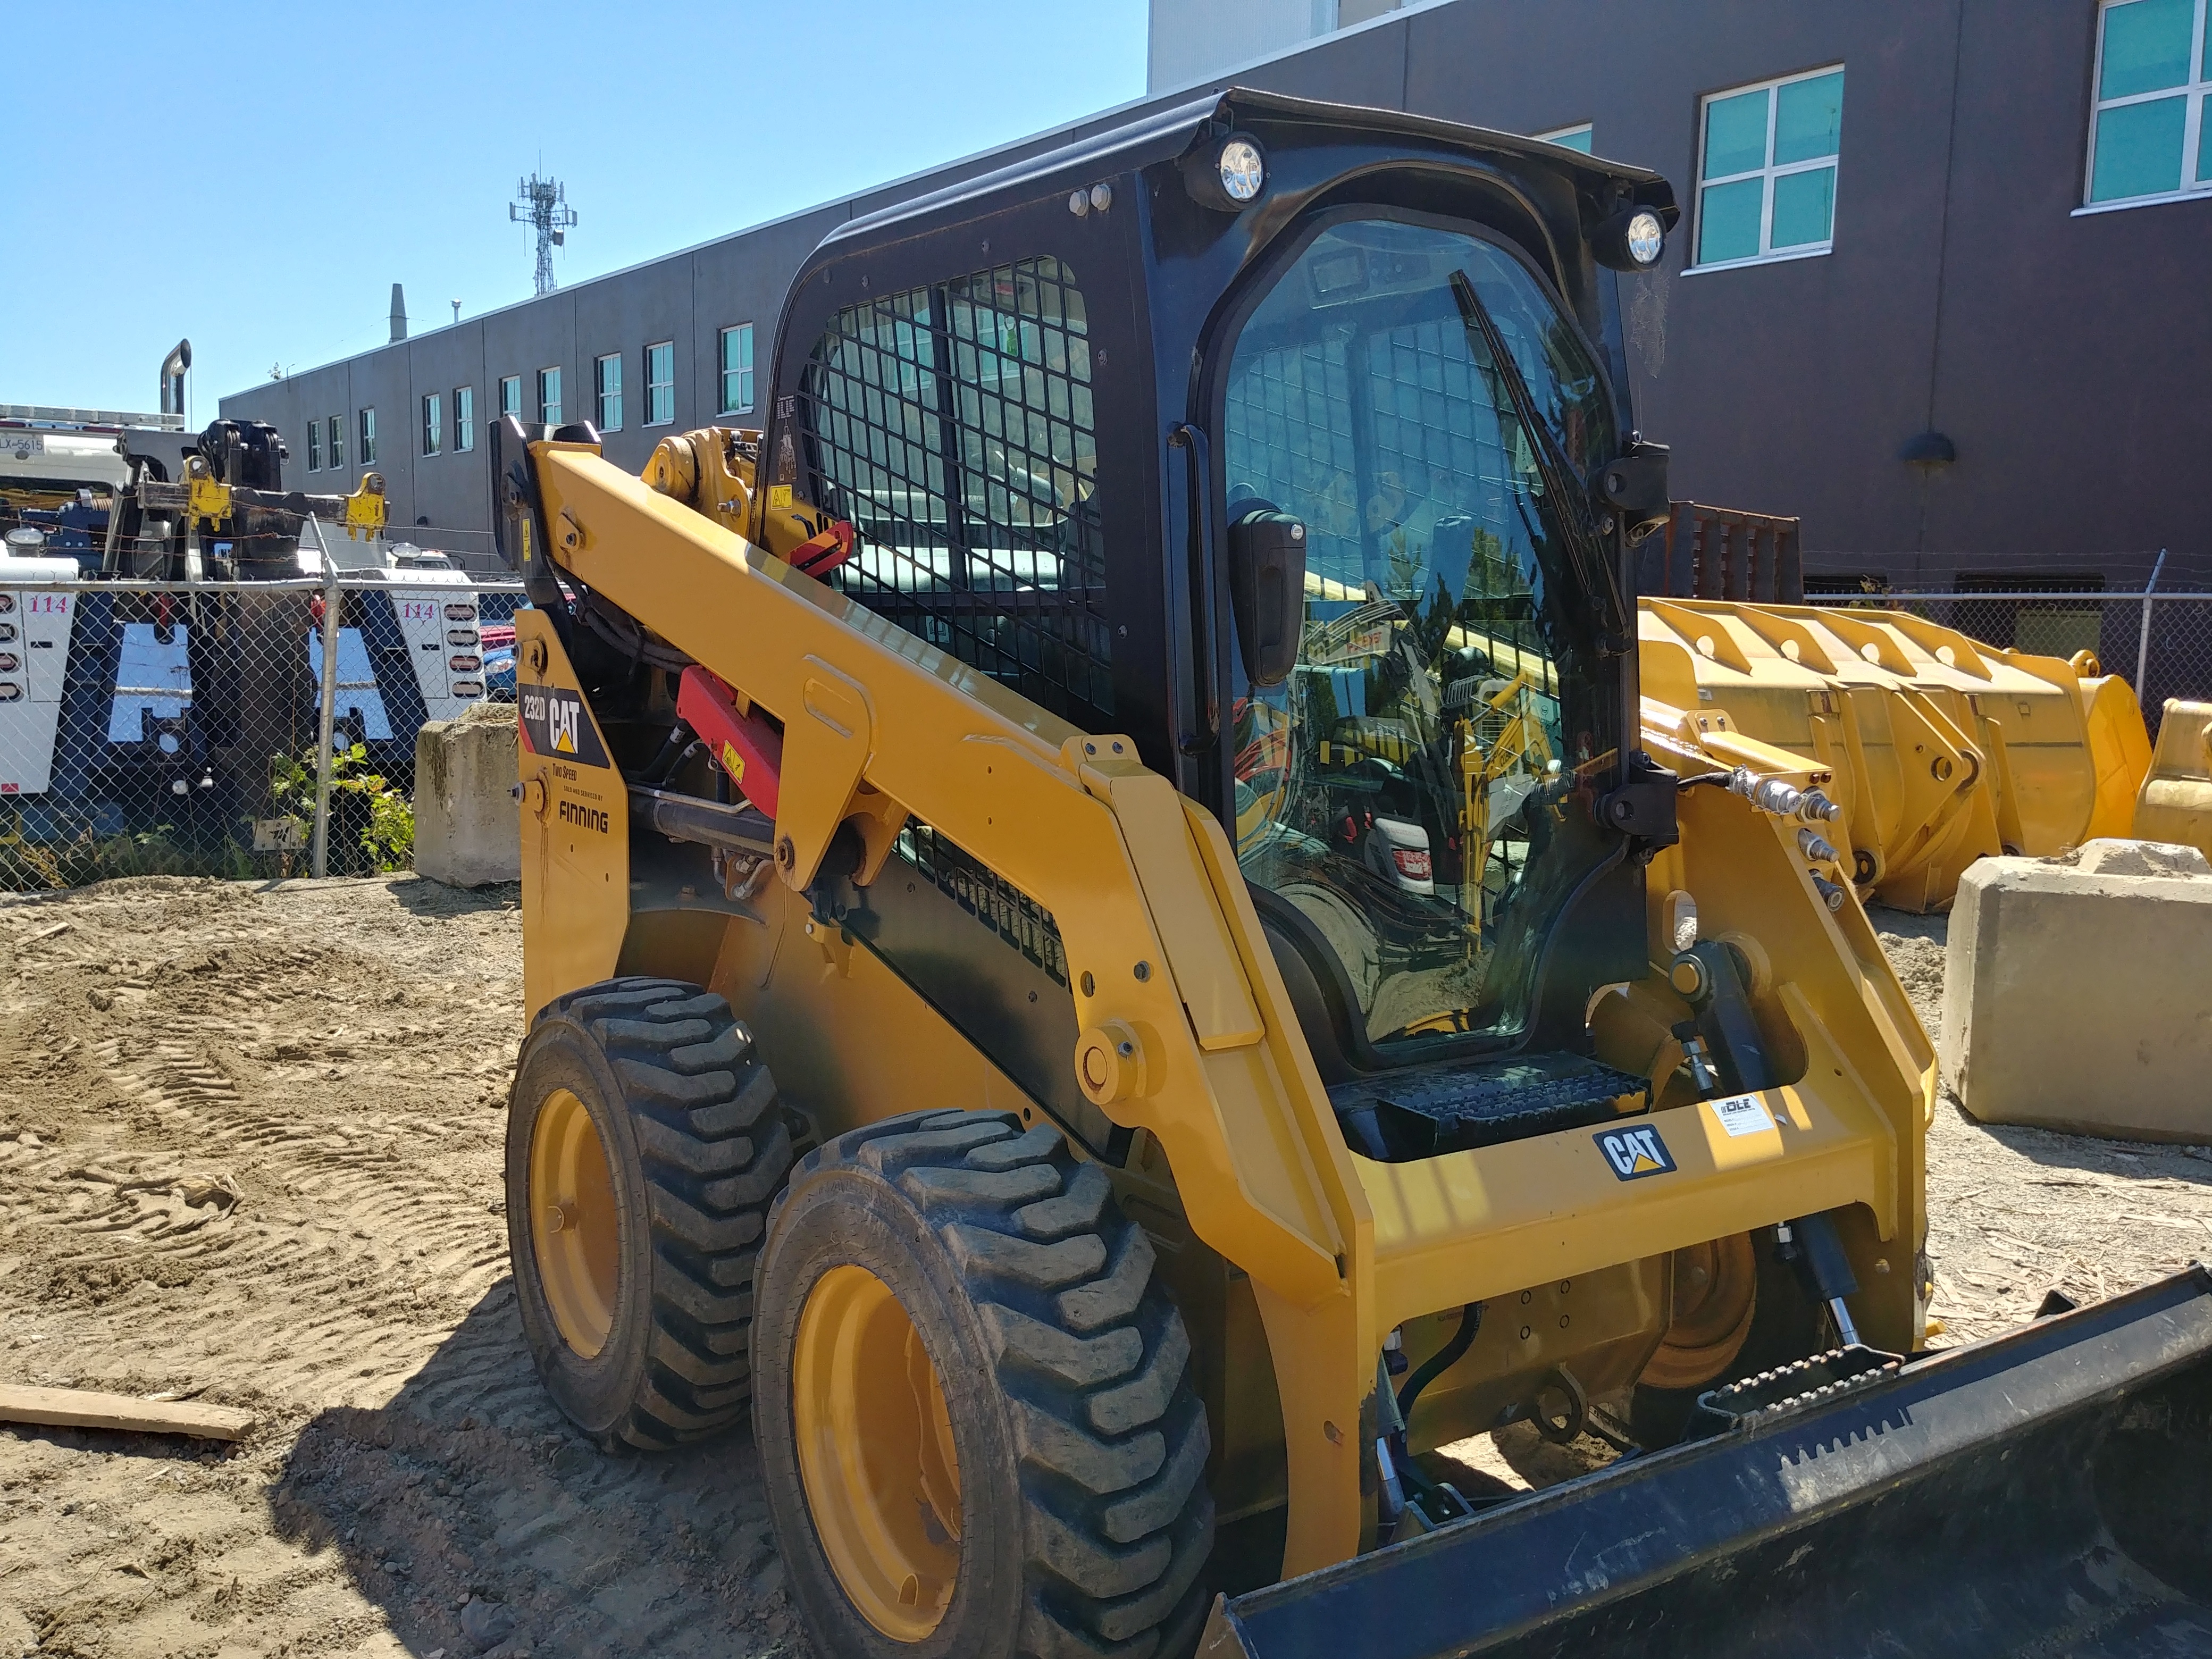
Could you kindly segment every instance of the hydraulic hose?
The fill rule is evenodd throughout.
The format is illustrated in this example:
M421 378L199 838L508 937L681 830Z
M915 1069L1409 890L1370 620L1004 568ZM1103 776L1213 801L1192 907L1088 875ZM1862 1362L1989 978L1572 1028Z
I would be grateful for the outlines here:
M691 664L691 658L650 635L634 617L588 591L580 597L577 608L580 620L602 641L630 659L633 668L641 664L678 673Z
M1480 1301L1466 1304L1459 1328L1443 1347L1413 1370L1398 1392L1396 1402L1401 1420L1409 1422L1413 1407L1420 1393L1440 1375L1465 1355L1479 1332L1484 1305Z
M1413 1371L1395 1397L1398 1426L1386 1443L1404 1494L1404 1506L1419 1509L1431 1527L1466 1516L1484 1499L1473 1503L1455 1488L1448 1487L1421 1469L1410 1454L1406 1427L1420 1392L1468 1352L1479 1331L1484 1305L1478 1301L1464 1306L1460 1327L1443 1347ZM1395 1534L1395 1516L1385 1528L1382 1542Z
M661 787L693 754L703 746L688 726L679 720L671 730L660 750L638 777L638 781L654 787Z

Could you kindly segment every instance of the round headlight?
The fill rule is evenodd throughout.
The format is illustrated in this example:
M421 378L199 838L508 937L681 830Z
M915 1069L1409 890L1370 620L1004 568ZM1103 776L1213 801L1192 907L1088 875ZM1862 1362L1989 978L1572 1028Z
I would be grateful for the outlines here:
M1232 137L1219 149L1218 161L1218 175L1223 193L1237 204L1248 204L1258 197L1265 185L1265 162L1256 144L1244 137Z
M1623 205L1589 231L1589 249L1597 263L1612 270L1632 272L1648 271L1656 266L1663 257L1667 234L1676 216L1673 206L1634 204Z
M1658 215L1648 208L1636 211L1626 226L1626 245L1631 257L1638 266L1649 266L1656 263L1664 250L1665 228Z

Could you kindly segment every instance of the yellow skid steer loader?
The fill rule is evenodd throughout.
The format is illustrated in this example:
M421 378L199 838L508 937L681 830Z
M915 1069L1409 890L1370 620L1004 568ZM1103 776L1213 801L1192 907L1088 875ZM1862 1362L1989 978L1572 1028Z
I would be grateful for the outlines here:
M881 1656L1628 1651L2136 1651L2212 1632L2205 1505L2212 1285L2199 1273L1963 1353L1923 1359L1929 1047L1821 831L1838 814L1802 757L1708 751L1688 721L1644 738L1627 550L1667 514L1666 459L1627 409L1614 275L1656 264L1677 212L1663 179L1538 143L1403 116L1233 91L842 227L805 262L782 313L764 430L704 429L664 441L641 478L607 463L591 428L500 425L493 448L501 543L533 596L516 619L528 1031L511 1097L507 1214L525 1334L561 1408L606 1447L672 1448L751 1418L792 1595L818 1653ZM1629 1454L1583 1484L1522 1496L1486 1488L1444 1449L1515 1420Z

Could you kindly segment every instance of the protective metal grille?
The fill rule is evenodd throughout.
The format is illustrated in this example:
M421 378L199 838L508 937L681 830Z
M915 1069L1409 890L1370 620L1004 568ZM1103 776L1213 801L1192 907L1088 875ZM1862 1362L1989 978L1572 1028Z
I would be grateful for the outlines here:
M859 548L833 579L854 599L1064 717L1096 727L1113 706L1086 308L1071 273L1056 260L1039 258L857 306L839 313L816 347L805 380L816 468L812 494L818 505L856 526Z
M925 823L911 819L896 843L898 856L1063 988L1070 981L1062 940L1051 914Z

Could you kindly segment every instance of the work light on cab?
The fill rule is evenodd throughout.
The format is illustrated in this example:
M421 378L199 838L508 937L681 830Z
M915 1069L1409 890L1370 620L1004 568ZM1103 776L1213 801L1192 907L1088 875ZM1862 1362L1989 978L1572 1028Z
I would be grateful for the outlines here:
M1591 252L1599 264L1612 269L1635 271L1654 268L1663 255L1668 223L1668 216L1650 206L1632 205L1615 213L1601 223L1591 234Z
M1239 212L1257 199L1265 189L1267 173L1264 150L1255 140L1245 134L1232 132L1200 146L1181 164L1186 186L1194 200L1203 206L1232 213Z
M1656 263L1663 249L1665 231L1658 216L1648 209L1639 210L1630 218L1626 244L1631 257L1639 265L1649 266Z

